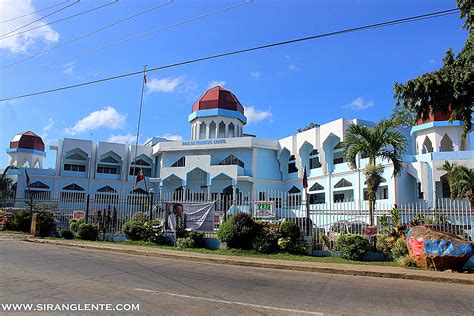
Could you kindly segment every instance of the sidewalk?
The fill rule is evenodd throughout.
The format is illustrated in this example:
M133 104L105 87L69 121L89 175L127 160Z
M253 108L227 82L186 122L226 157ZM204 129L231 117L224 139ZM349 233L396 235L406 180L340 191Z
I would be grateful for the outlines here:
M267 268L288 270L310 272L327 273L360 276L392 278L450 283L474 285L474 274L432 271L428 270L409 269L398 267L379 266L315 262L297 261L277 259L258 258L237 256L209 254L175 250L152 248L143 246L117 245L112 244L108 245L91 242L83 242L59 240L52 240L28 238L24 238L23 241L38 243L56 245L66 247L73 247L103 251L172 259L184 260L209 263L234 265L263 268Z

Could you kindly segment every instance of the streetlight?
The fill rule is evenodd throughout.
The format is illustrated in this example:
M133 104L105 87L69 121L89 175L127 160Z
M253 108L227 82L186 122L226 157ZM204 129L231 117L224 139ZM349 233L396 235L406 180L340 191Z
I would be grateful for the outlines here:
M152 218L152 214L153 202L153 196L155 192L154 188L150 188L149 190L150 200L149 215L149 219L151 222Z

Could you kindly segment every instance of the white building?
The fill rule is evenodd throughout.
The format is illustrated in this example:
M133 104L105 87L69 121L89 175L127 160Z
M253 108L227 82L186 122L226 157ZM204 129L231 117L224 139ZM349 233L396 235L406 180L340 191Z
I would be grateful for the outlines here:
M279 140L261 138L245 134L244 127L247 121L242 104L233 93L221 87L214 87L206 92L194 105L188 119L191 126L190 141L170 141L160 138L154 138L137 147L123 144L66 138L59 141L55 169L42 169L42 159L45 150L40 137L31 132L15 135L7 152L11 157L10 165L20 167L8 173L17 177L16 190L17 200L27 195L24 167L28 172L32 185L31 190L62 198L72 194L87 195L97 199L104 195L124 195L136 193L145 193L150 187L162 196L173 196L188 199L215 200L226 196L236 200L243 192L251 200L274 200L291 197L296 204L302 200L302 170L307 165L309 188L309 200L312 208L322 204L335 204L345 201L353 201L362 205L364 201L365 177L362 171L368 160L359 158L357 170L352 170L344 160L340 144L344 139L344 131L351 124L375 126L375 123L356 119L351 120L339 119ZM474 168L474 152L469 149L469 135L463 140L461 136L463 127L460 121L448 122L446 117L433 116L410 129L399 129L407 137L408 147L402 174L392 178L393 168L387 161L380 161L384 166L383 179L377 194L378 202L392 205L424 201L431 207L437 199L450 197L445 172L437 170L446 160ZM147 179L134 186L136 171L134 167L142 168Z

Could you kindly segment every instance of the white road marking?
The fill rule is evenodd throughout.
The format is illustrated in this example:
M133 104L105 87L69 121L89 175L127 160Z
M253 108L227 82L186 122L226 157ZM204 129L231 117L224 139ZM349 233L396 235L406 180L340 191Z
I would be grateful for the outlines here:
M314 315L324 315L324 313L309 311L293 309L282 308L270 306L254 304L241 302L224 300L211 298L202 297L180 294L151 290L147 289L135 288L136 291L140 291L145 292L165 295L177 297L206 301L210 302L227 304L232 305L238 305L257 308L286 312Z

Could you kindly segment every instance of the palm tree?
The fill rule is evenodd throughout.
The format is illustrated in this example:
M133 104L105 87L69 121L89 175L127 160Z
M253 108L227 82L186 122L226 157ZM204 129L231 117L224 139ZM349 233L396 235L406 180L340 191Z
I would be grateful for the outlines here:
M474 169L452 163L445 161L442 167L438 168L438 170L442 170L447 172L448 182L450 190L450 199L463 198L467 198L470 204L471 210L474 205Z
M10 167L7 167L3 172L0 178L0 205L4 205L2 204L10 197L11 193L11 191L12 179L6 177L7 171L8 171Z
M406 150L406 139L403 134L395 130L395 124L390 120L383 119L373 128L351 124L346 131L345 135L345 139L342 145L344 151L344 155L349 165L353 169L357 168L356 159L358 154L369 159L367 166L363 169L366 177L368 201L369 201L369 211L370 225L374 226L374 213L376 198L376 193L381 181L381 175L384 169L382 165L376 163L376 159L379 158L390 161L393 165L393 176L398 175L402 169L402 157Z

